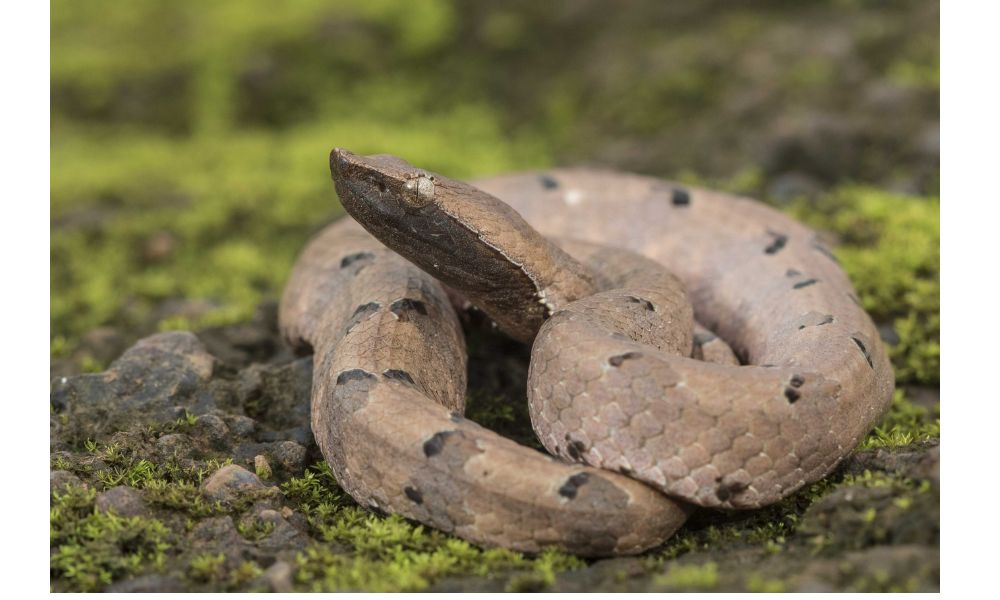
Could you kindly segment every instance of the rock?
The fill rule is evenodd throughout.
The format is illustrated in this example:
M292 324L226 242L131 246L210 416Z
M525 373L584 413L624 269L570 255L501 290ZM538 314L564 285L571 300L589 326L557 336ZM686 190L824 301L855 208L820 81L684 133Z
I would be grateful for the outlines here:
M273 524L274 528L269 534L258 542L258 547L265 550L277 551L291 549L299 549L305 546L308 540L306 535L287 521L280 512L269 508L257 507L253 517L260 522Z
M231 432L225 421L219 416L213 414L199 415L194 425L192 433L196 436L205 439L213 446L218 449L222 449L228 447L231 440Z
M194 444L192 439L189 435L182 433L173 433L171 434L166 434L157 439L156 444L157 454L164 460L175 457L179 459L187 459L191 458L194 452Z
M242 496L265 489L265 486L257 475L238 465L231 464L225 466L218 470L202 483L201 489L203 494L210 499L222 501L231 504Z
M255 472L261 479L268 479L272 477L273 473L267 458L263 455L256 455L254 459Z
M194 554L221 553L234 560L242 560L245 551L249 548L249 544L239 533L232 518L228 515L203 519L196 524L188 534L186 548Z
M306 466L307 456L307 449L302 445L294 441L284 441L276 444L272 451L272 458L279 464L281 469L286 473L293 474L300 474Z
M140 493L133 488L126 486L117 486L97 495L95 502L96 508L104 512L113 512L119 516L128 517L142 516L148 513L148 508Z
M890 449L880 448L857 452L844 461L840 468L844 472L857 475L862 473L866 470L894 473L918 480L922 479L931 481L936 487L939 483L940 471L940 450L938 441L933 441L914 444L903 448Z
M63 470L50 471L50 494L55 492L64 493L66 485L81 486L81 480L71 472Z
M158 425L175 420L186 410L197 413L205 411L215 403L205 386L214 372L216 361L191 332L168 332L144 338L129 349L103 373L56 378L51 385L50 402L54 411L63 417L55 421L53 436L67 443L81 443L88 439L102 441L115 432L137 425Z

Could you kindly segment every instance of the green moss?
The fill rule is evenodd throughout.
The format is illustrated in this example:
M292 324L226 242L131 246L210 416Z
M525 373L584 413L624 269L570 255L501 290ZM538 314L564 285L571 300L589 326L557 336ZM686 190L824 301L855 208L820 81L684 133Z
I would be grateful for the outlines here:
M939 438L940 434L939 406L937 405L931 410L908 401L903 390L896 390L890 410L880 423L861 443L860 449L878 448L885 447L889 448L906 446L913 443Z
M54 493L50 513L50 571L56 590L94 591L124 577L148 570L157 570L162 567L171 543L170 531L159 520L136 517L126 518L94 509L95 490L81 486L67 486L66 491Z
M754 572L748 577L745 585L747 591L757 593L781 593L786 591L786 586L784 582L778 579L771 579Z
M700 565L672 565L667 572L654 578L654 585L675 590L684 590L707 591L714 589L718 585L719 579L718 566L713 562L707 562Z

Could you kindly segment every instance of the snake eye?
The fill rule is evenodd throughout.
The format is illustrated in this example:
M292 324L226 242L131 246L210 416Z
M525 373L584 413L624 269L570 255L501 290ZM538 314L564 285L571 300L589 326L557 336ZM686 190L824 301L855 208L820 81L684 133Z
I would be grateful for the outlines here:
M434 200L435 190L435 185L431 177L420 175L406 181L404 188L404 201L410 206L414 208L420 208L429 204Z

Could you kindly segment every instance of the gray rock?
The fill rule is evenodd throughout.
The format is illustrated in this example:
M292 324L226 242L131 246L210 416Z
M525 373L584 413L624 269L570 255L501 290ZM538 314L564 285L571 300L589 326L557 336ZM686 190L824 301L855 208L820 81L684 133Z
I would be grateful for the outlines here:
M64 493L66 485L72 485L76 486L81 484L81 480L71 472L63 470L50 471L50 494L56 492Z
M113 512L120 516L129 517L142 516L148 513L148 508L140 493L136 490L127 486L117 486L99 494L96 499L95 504L96 508L104 512Z
M192 457L194 450L194 444L192 439L189 435L182 433L165 434L156 440L156 448L157 452L162 459L167 459L171 457L175 457L179 459L188 459Z
M66 417L55 420L53 435L68 443L81 443L87 439L102 441L115 432L137 425L158 425L175 420L186 410L197 413L206 411L214 402L205 388L215 369L216 361L191 332L168 332L144 338L129 349L103 373L56 378L51 385L50 402L54 412Z
M272 459L287 473L297 474L302 472L306 465L307 457L307 449L302 445L294 441L284 441L276 444L272 451Z
M214 473L202 483L202 493L210 499L231 503L248 494L262 490L266 487L257 475L238 465L232 464L223 467Z

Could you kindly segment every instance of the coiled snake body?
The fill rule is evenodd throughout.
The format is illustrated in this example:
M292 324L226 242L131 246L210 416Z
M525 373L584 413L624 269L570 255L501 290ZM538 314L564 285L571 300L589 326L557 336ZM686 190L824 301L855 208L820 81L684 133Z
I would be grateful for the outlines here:
M315 354L312 423L317 442L342 487L361 504L395 512L478 543L535 552L550 544L580 555L630 554L660 544L684 521L692 505L747 509L771 503L826 475L854 447L889 406L895 379L875 326L860 305L845 274L812 230L757 202L641 176L607 171L563 169L497 177L471 185L433 174L390 156L364 157L334 149L330 163L340 200L355 220L336 221L311 241L297 262L282 299L280 318L285 337L296 346L311 346ZM533 344L528 390L532 423L544 446L559 459L522 447L464 418L465 360L463 336L452 303L465 301L485 311L508 335Z

